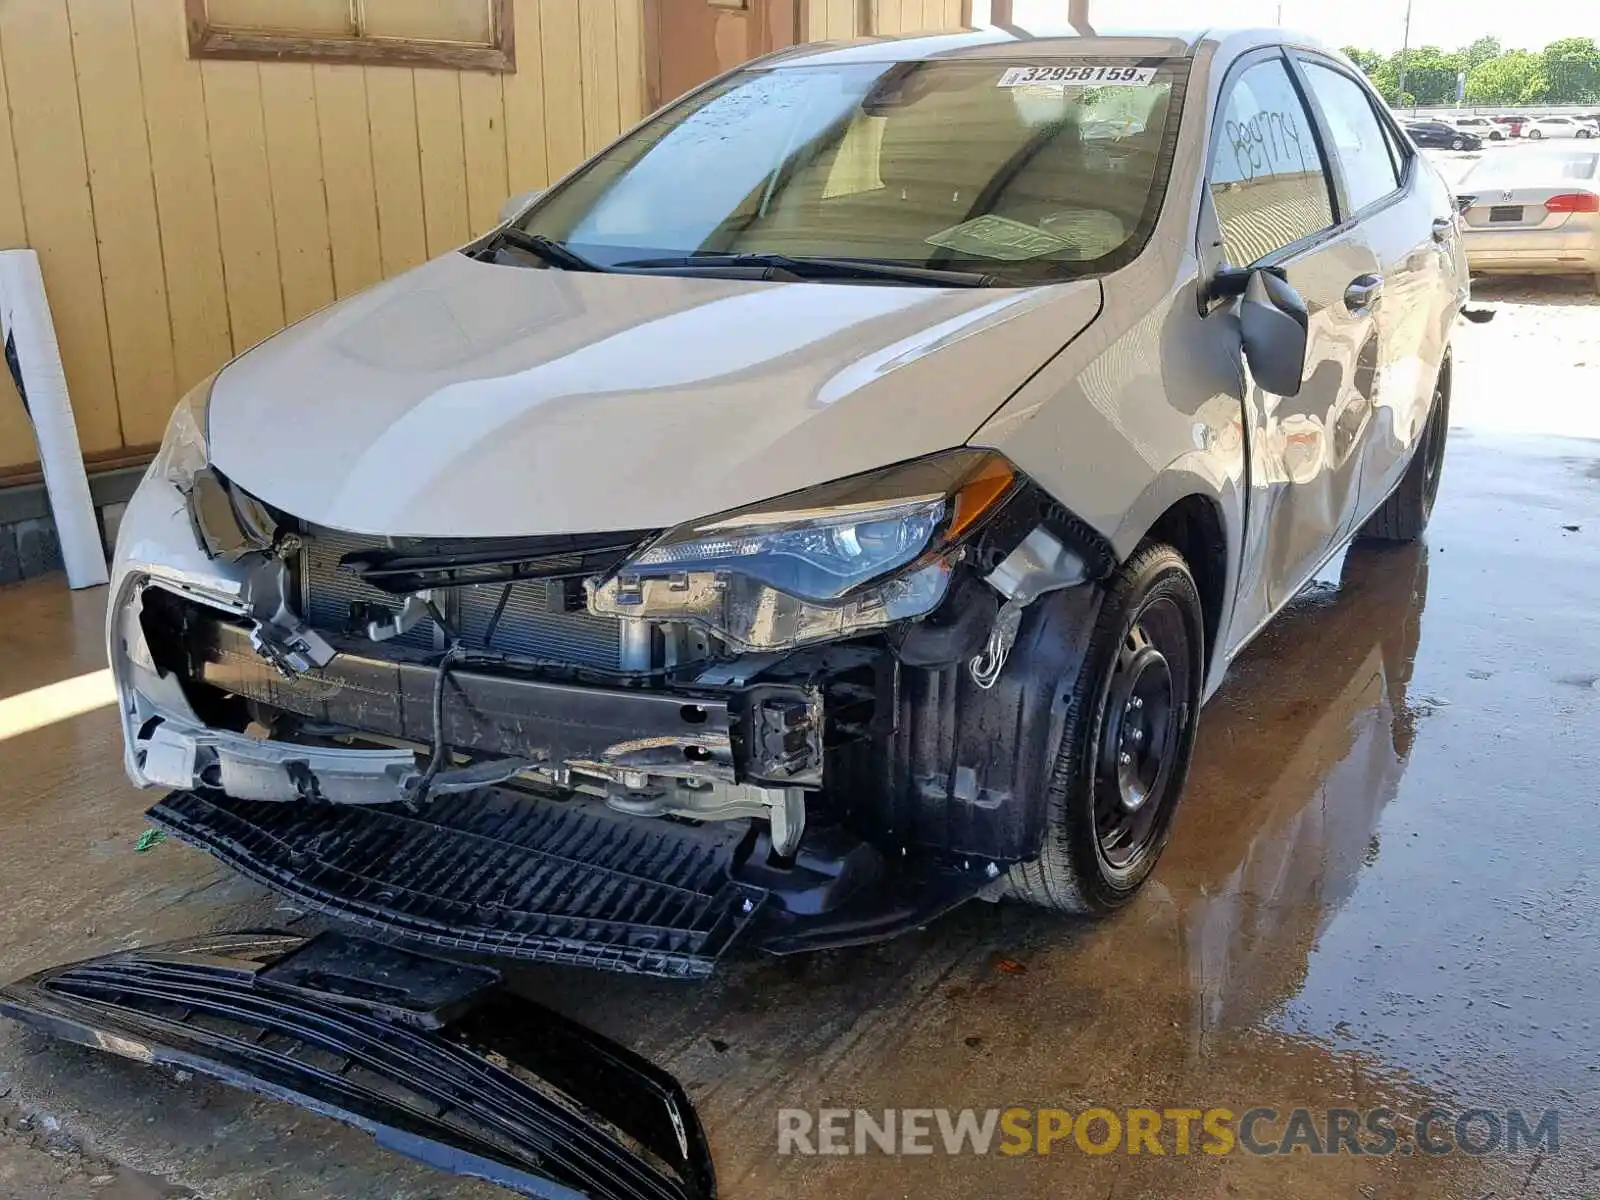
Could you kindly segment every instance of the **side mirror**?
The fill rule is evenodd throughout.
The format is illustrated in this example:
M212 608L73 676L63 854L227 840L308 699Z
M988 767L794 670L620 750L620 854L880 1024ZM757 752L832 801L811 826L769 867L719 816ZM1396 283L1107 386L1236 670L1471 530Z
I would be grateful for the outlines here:
M499 220L502 224L515 217L543 194L546 189L535 189L512 196L503 203L499 210Z
M1260 270L1252 272L1245 287L1239 312L1244 354L1256 379L1265 390L1284 396L1296 396L1301 388L1308 345L1308 311L1304 301L1291 285L1276 274Z

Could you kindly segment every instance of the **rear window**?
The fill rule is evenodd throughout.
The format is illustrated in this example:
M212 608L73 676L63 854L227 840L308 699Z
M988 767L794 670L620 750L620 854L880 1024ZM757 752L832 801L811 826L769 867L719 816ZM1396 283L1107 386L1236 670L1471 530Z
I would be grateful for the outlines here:
M1561 181L1589 181L1595 179L1600 168L1600 152L1569 151L1536 153L1518 152L1481 159L1462 179L1462 185L1511 187Z
M1189 64L1187 60L1027 60L803 65L741 71L682 100L607 151L530 210L521 223L525 231L556 239L603 265L698 254L761 253L868 260L987 273L1003 284L1045 282L1103 272L1132 260L1148 238L1162 203Z

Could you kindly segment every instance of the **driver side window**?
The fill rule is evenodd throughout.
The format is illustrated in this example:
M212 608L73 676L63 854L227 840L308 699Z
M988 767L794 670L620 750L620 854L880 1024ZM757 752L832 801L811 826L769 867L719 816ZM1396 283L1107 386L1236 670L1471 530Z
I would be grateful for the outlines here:
M1329 183L1313 132L1313 125L1282 59L1273 58L1251 65L1233 80L1218 119L1208 182L1223 234L1224 248L1232 265L1244 268L1291 244L1333 225Z

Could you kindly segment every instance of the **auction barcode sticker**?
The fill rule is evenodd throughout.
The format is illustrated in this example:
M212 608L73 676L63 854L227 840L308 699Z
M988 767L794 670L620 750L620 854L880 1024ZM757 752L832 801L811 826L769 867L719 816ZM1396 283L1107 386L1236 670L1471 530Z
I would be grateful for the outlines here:
M1080 63L1066 66L1016 66L1006 69L996 86L1008 88L1026 86L1080 84L1116 84L1147 85L1153 81L1157 69L1153 67L1132 67L1090 63Z

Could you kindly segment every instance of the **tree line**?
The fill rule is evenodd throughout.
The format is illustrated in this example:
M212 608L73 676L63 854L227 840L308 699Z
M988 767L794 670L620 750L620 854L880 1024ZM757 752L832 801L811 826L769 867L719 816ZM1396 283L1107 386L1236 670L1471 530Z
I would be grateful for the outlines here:
M1473 105L1576 104L1600 101L1600 48L1593 37L1567 37L1550 43L1541 51L1503 48L1498 38L1484 37L1449 53L1436 46L1423 46L1387 55L1357 47L1344 47L1344 53L1361 68L1388 102L1399 107L1453 105L1457 100L1458 74L1465 72L1465 103Z

